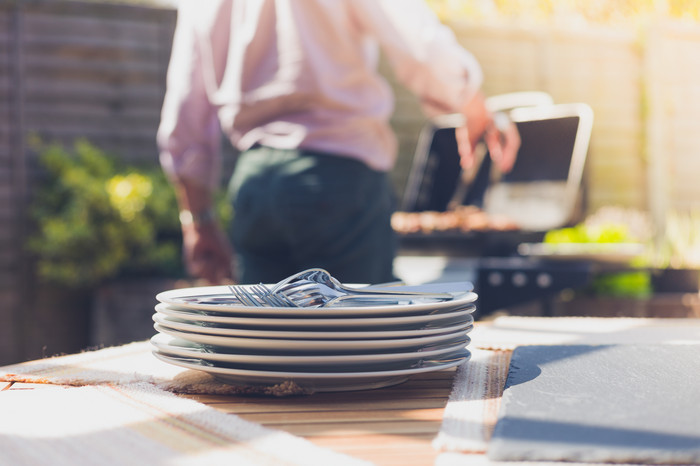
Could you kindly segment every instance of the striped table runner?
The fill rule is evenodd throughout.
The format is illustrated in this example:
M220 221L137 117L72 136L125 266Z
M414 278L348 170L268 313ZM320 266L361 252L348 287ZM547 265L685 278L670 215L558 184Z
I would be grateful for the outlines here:
M233 415L223 413L195 401L177 396L159 389L147 382L122 385L103 384L80 387L48 386L44 388L0 390L0 464L70 466L77 464L104 465L249 465L359 465L367 463L316 446L304 439L250 422Z
M186 369L161 361L152 355L152 347L149 341L142 341L115 347L21 363L0 368L0 382L48 383L75 386L103 384L123 384L141 382L151 383L157 387L171 392L185 394L255 394L279 396L302 394L298 388L284 383L277 386L265 387L240 387L220 382L209 373Z
M433 443L434 447L440 451L452 451L476 453L484 453L487 449L496 421L500 404L500 400L507 375L511 351L493 351L474 349L469 363L460 366L456 373L454 386L444 412L441 429Z

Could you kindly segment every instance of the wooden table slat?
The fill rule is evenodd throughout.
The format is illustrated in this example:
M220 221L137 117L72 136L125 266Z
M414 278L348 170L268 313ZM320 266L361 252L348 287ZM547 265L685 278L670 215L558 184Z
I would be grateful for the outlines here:
M326 411L310 413L307 411L298 411L282 413L277 412L271 413L265 413L247 414L241 417L251 421L270 425L291 423L308 424L332 422L354 422L408 420L428 421L440 421L442 418L443 409L437 409L399 410L378 410L340 411Z
M275 424L274 427L299 436L348 436L357 435L376 434L437 433L441 425L441 421L415 421L397 420L395 421L363 421L348 423L343 422L308 424Z
M420 465L425 466L434 464L437 458L437 453L431 451L430 446L419 448L404 450L401 445L395 449L388 450L364 451L360 452L344 451L341 449L335 449L340 453L344 453L359 459L367 461L375 465L392 466Z
M270 404L263 402L254 403L225 400L220 397L203 399L196 397L190 397L214 408L228 413L235 414L277 413L298 412L304 412L308 413L321 412L364 411L371 411L379 409L390 410L423 409L444 408L446 402L445 398L425 398L419 399L401 398L390 400L366 400L360 405L354 402L320 403L310 404L288 403L289 404L279 403Z
M368 391L346 392L318 393L306 396L299 396L274 398L248 397L244 396L194 395L187 396L207 404L212 404L228 402L229 403L233 400L242 404L257 404L264 403L269 405L284 406L292 404L303 406L339 403L360 403L370 398L375 401L389 401L395 399L445 399L445 393L450 393L451 385L444 386L444 382L442 387L438 384L431 388L402 390L387 388Z
M393 444L400 442L409 445L423 445L427 443L431 443L435 436L431 433L407 433L399 435L391 434L376 434L360 434L352 436L339 438L324 436L310 436L306 438L312 440L317 444L321 446L335 445L348 448L363 449L366 447L372 448L381 449L382 445Z
M237 415L247 420L303 437L317 445L383 466L404 466L410 464L433 464L439 454L431 445L441 426L444 409L452 389L455 369L415 375L402 384L375 390L343 392L318 393L306 396L274 398L270 397L185 395L223 412Z

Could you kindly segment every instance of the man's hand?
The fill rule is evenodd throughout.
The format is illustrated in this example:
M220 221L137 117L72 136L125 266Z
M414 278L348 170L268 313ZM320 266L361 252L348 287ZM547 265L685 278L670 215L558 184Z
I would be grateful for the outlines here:
M233 264L232 248L226 236L219 225L212 211L213 199L209 188L189 180L180 180L174 183L179 206L181 210L180 218L183 237L183 258L187 271L191 276L203 279L212 284L219 284L236 280L235 271Z
M489 151L491 157L497 168L505 173L511 170L515 162L520 143L520 137L515 124L510 121L502 122L497 119L486 109L484 95L478 92L465 106L462 111L465 118L465 124L455 130L455 134L461 161L462 168L468 170L472 168L475 162L474 148L483 139Z
M232 261L232 250L226 237L217 223L213 221L203 224L197 225L193 223L182 226L183 238L183 248L184 260L188 273L193 276L201 278L212 284L226 283L235 279Z
M517 154L521 141L517 128L513 122L504 114L495 114L493 120L493 124L488 127L483 137L493 161L502 173L506 173L510 171L515 163Z

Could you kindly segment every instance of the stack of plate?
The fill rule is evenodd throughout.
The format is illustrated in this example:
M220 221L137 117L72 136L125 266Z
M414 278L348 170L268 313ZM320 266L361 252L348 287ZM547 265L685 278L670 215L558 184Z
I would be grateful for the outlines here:
M155 356L167 362L190 369L205 371L228 383L245 386L273 386L290 381L304 391L334 391L378 388L403 382L412 374L450 368L469 359L471 353L467 349L477 295L472 292L455 293L455 298L443 301L418 297L407 298L390 304L364 306L311 308L277 307L251 307L239 303L226 286L213 286L170 290L158 294L154 327L158 332L151 340Z

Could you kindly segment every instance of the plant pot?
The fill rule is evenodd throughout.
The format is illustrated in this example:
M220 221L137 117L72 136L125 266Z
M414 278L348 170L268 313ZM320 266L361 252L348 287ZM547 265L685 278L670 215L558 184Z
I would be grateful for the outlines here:
M157 277L125 278L114 280L100 286L97 290L92 309L91 329L90 336L92 346L114 346L148 339L155 334L152 318L157 301L155 297L159 293L170 289L194 286L185 280Z
M69 354L79 352L89 346L90 311L92 298L92 292L88 290L78 290L50 285L37 285L31 297L33 301L24 309L23 328L22 356L24 360L37 359L62 354Z
M652 274L652 286L655 292L666 293L698 293L700 290L700 269L688 269L666 268L655 270Z

